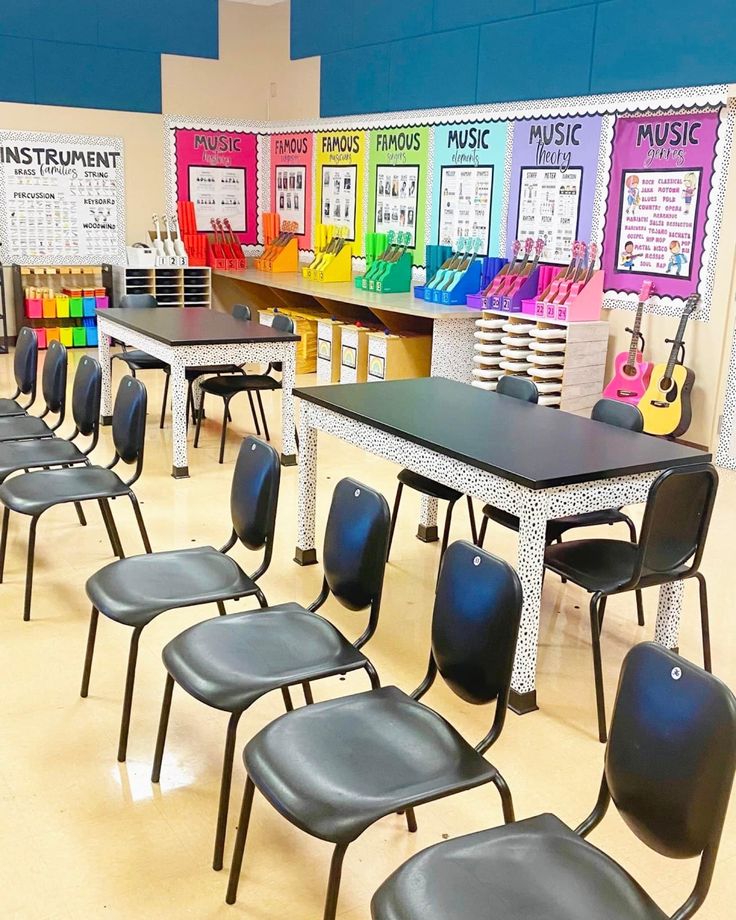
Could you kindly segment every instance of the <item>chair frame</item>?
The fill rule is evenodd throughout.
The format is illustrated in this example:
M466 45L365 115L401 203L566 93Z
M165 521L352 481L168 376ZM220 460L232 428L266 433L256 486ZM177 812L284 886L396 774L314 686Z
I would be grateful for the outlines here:
M59 360L65 365L63 371L62 391L59 395L59 410L55 411L43 392L45 408L39 416L33 416L29 414L18 416L4 416L0 418L8 422L8 427L13 427L9 424L11 419L34 418L44 420L51 414L58 416L55 422L45 433L30 436L21 434L14 438L3 439L0 444L5 444L21 440L41 440L54 437L55 432L63 425L66 413L66 386L68 359L65 346L56 340L51 340L44 365L44 371L47 365L49 355L60 350Z

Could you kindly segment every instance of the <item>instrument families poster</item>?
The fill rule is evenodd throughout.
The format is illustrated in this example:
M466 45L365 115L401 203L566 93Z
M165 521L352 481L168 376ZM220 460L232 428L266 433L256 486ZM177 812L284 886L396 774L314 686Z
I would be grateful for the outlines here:
M363 234L363 220L361 192L363 185L367 138L365 131L346 131L324 132L317 134L317 186L315 191L317 223L346 228L348 241L355 243L354 252L362 252Z
M191 200L194 204L198 232L209 232L213 221L227 218L241 243L250 245L258 243L257 196L257 135L249 132L191 128L174 128L176 200Z
M428 159L429 129L425 127L408 127L392 129L377 129L371 132L370 155L369 212L372 216L372 230L379 233L400 232L410 237L409 249L414 250L414 263L421 266L424 260L424 239L427 165Z
M637 292L642 285L638 275L657 276L656 291L659 296L686 297L698 283L702 258L707 207L712 184L720 115L718 111L696 113L676 112L638 117L618 117L614 127L613 150L603 244L603 264L606 288L620 292Z
M501 217L503 201L504 162L508 131L506 122L445 125L434 128L434 176L431 239L440 245L456 247L459 238L480 238L481 242L480 255L499 254Z
M541 261L554 264L569 264L574 241L591 239L592 213L601 136L602 118L598 114L572 117L526 120L515 123L513 129L512 168L507 227L507 256L515 239L542 238L546 241Z
M311 249L312 179L313 133L296 133L272 135L270 142L271 184L271 210L279 214L282 222L289 221L296 224L299 247L306 250Z
M121 138L39 134L20 132L2 132L0 136L0 237L5 245L4 260L28 264L60 263L83 264L111 263L125 264L125 208L123 143Z

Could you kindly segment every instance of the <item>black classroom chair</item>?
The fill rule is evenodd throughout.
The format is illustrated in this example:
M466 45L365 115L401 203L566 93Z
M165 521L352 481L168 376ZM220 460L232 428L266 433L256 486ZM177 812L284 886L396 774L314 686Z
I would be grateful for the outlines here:
M113 411L112 432L115 456L107 467L88 465L26 473L8 480L0 488L0 503L5 507L0 545L0 583L2 581L8 533L9 515L11 511L31 517L27 557L26 580L23 620L30 620L35 548L36 528L41 515L50 508L63 504L97 500L114 553L122 558L123 550L109 503L110 499L127 496L131 501L146 551L151 553L151 548L138 502L132 487L142 473L145 435L146 392L142 383L126 375L120 382ZM120 460L127 465L136 464L133 476L125 482L112 469Z
M623 523L628 527L631 542L636 544L637 538L635 523L619 507L570 515L547 522L546 544L562 542L563 535L571 530L585 527ZM643 432L643 417L637 406L605 398L597 401L591 412L591 419L597 421L635 432ZM478 539L478 545L483 546L489 519L514 531L519 532L519 520L517 516L488 504L482 508L483 518ZM641 590L637 589L635 593L638 624L644 626L645 622Z
M318 597L306 608L291 601L262 611L212 619L193 626L172 640L162 651L167 675L152 776L153 783L159 781L174 682L196 699L216 709L230 713L224 754L213 868L222 869L236 735L240 717L260 696L280 688L287 710L293 709L288 687L301 683L308 703L313 703L309 681L365 668L374 687L378 684L373 667L360 650L372 636L378 623L384 574L389 521L389 508L382 495L350 478L339 482L334 491L325 534L323 586ZM370 609L367 628L353 644L331 622L316 614L331 594L348 610Z
M238 393L246 392L251 402L251 409L258 433L260 433L251 395L255 393L262 420L266 440L270 440L270 436L261 396L261 391L277 390L282 388L282 382L271 375L270 371L282 372L281 362L270 362L264 374L251 374L220 376L209 378L200 384L201 394L197 417L197 425L193 447L198 447L205 395L209 394L220 397L224 402L222 430L218 463L223 464L228 420L230 416L229 407L230 402ZM293 333L295 326L292 318L282 313L276 313L273 319L272 328L282 332Z
M0 398L0 417L25 415L36 399L36 386L38 355L38 344L37 335L34 329L27 327L22 327L17 336L14 358L14 376L16 384L16 390L10 398ZM24 406L17 401L22 396L26 396L30 399Z
M602 539L576 540L549 546L545 553L545 567L590 592L590 616L599 734L600 742L606 742L606 721L600 638L607 596L696 577L699 585L704 662L706 670L711 671L711 658L706 580L699 570L718 486L718 476L713 466L706 465L692 469L670 469L661 474L650 489L642 523L639 543Z
M89 455L98 442L101 393L101 370L98 360L84 354L80 360L75 374L72 391L72 414L75 426L69 438L58 437L17 441L0 444L0 484L13 474L20 471L59 466L72 466L89 463ZM91 439L84 449L75 442L80 437Z
M68 367L68 358L66 348L59 341L53 340L49 343L42 373L42 394L45 407L40 416L29 415L0 417L0 443L31 439L42 439L51 438L64 422L66 406L66 391ZM46 419L50 416L57 416L52 426Z
M301 708L278 718L259 733L247 744L243 755L247 776L226 900L235 903L255 787L288 821L315 837L334 844L324 916L324 920L335 920L342 864L348 845L379 819L403 811L410 831L416 831L414 807L492 782L500 792L505 822L514 821L512 796L501 774L483 755L498 738L504 725L522 603L522 589L516 573L508 564L463 540L449 546L442 562L433 613L431 650L427 675L411 696L391 686ZM438 672L452 691L467 703L481 705L496 701L493 723L487 735L473 748L441 715L419 701L433 685Z
M624 660L598 801L589 817L573 831L555 815L547 814L440 843L419 853L392 874L375 895L370 909L373 920L537 920L688 920L705 902L712 878L736 766L736 698L722 682L657 644L643 643L633 648ZM602 821L611 803L637 838L657 854L678 860L701 857L694 890L682 906L671 915L664 912L625 869L585 839Z
M221 615L225 613L224 601L255 595L262 607L267 606L267 601L257 582L271 563L280 478L279 456L272 447L254 438L246 438L242 444L233 477L230 502L232 529L227 542L218 550L211 546L202 546L131 557L109 564L88 579L85 589L92 605L81 690L81 697L87 698L99 615L132 628L117 758L122 763L126 758L139 641L142 630L159 615L173 609L210 603L216 604ZM252 551L264 549L264 558L257 570L249 577L227 553L239 542Z

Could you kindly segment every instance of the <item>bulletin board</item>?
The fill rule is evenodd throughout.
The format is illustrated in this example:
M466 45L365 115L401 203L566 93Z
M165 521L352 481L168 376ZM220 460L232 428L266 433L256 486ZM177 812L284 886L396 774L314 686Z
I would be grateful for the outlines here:
M125 201L123 141L120 137L87 136L0 131L0 239L3 244L3 261L27 264L125 264Z
M312 237L312 208L313 150L314 134L306 132L287 134L275 134L270 139L270 167L271 211L278 213L282 221L288 221L297 225L296 233L300 249L310 250Z
M363 131L345 131L321 132L316 135L316 155L315 222L345 228L347 232L346 240L354 244L356 253L362 253L364 227L363 192L367 146L367 134Z

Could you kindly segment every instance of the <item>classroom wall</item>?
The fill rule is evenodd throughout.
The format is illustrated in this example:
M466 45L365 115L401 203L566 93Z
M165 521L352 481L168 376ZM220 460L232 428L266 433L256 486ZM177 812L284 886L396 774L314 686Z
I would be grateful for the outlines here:
M341 0L292 0L291 57L322 56L321 112L323 116L640 90L728 82L733 78L732 50L736 37L736 22L730 0L704 0L696 6L684 0L495 0L461 4L454 0L376 0L356 4Z

